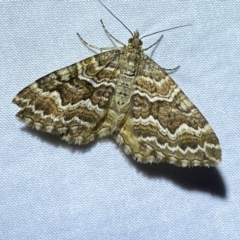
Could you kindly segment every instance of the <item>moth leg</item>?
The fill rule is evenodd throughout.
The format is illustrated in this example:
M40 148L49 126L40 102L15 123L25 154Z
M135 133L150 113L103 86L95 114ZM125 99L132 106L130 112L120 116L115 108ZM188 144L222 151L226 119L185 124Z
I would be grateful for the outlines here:
M125 46L125 44L121 42L121 41L116 38L108 31L103 23L102 18L100 21L105 32L110 38L112 38L118 43L124 46Z
M120 48L114 47L103 47L99 48L99 47L92 45L88 43L81 37L79 33L77 33L78 36L80 40L83 44L85 46L91 50L94 49L96 49L102 52L102 51L111 50L118 49Z
M163 37L163 35L161 35L159 39L151 45L148 47L142 50L145 51L151 48L155 45L159 43Z

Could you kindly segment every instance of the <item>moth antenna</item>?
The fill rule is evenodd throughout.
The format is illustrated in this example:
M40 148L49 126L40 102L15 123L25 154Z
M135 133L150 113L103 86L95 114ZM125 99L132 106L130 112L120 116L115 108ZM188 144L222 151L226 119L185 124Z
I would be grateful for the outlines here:
M183 25L175 27L162 30L149 34L145 35L139 39L142 39L149 36L159 33L166 31L173 30L179 28L190 26L192 26L192 24L185 24L187 25Z
M104 4L103 3L101 0L99 0L100 4L115 18L116 19L129 31L132 36L133 36L133 34L131 30L120 20L117 16L113 14L109 8Z

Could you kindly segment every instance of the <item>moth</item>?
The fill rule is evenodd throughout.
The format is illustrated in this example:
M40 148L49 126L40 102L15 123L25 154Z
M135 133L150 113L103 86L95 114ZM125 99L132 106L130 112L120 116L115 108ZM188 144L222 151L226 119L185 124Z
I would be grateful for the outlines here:
M126 154L131 155L133 159L141 163L153 163L166 162L182 167L204 166L208 167L217 165L221 160L221 150L218 138L207 121L197 108L188 98L169 75L165 69L160 66L144 53L143 44L138 31L133 33L129 30L132 35L127 44L108 51L105 51L53 72L39 79L23 89L14 97L13 102L18 105L21 109L16 116L32 128L57 135L66 142L82 145L107 136L112 136ZM109 33L103 25L105 32L118 43L122 44ZM87 44L82 38L83 44ZM110 11L105 5L106 10Z

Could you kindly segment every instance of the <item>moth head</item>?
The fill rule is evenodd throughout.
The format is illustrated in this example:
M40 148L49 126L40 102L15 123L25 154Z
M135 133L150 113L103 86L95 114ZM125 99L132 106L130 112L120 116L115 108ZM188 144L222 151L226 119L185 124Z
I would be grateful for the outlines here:
M136 30L133 35L133 37L128 40L128 43L133 45L136 46L142 46L143 42L142 41L139 37L139 32Z

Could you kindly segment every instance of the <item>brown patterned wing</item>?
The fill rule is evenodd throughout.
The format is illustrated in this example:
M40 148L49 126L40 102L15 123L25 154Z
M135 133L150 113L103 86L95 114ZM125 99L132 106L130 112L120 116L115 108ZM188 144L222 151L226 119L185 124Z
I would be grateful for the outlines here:
M115 136L116 141L121 145L126 153L131 155L137 161L143 163L156 163L164 161L181 167L192 166L213 166L219 163L221 159L221 151L218 139L209 124L193 103L189 100L183 92L166 72L147 56L143 53L143 59L139 67L135 89L132 96L132 105L126 117L124 123Z
M25 88L17 94L13 101L17 105L22 108L16 116L32 127L45 132L54 133L58 135L63 139L70 143L85 144L99 137L103 137L112 133L112 126L108 121L108 110L114 91L116 82L116 78L119 73L117 69L120 50L114 50L108 52L102 53L86 59L67 67L63 68L41 78Z

